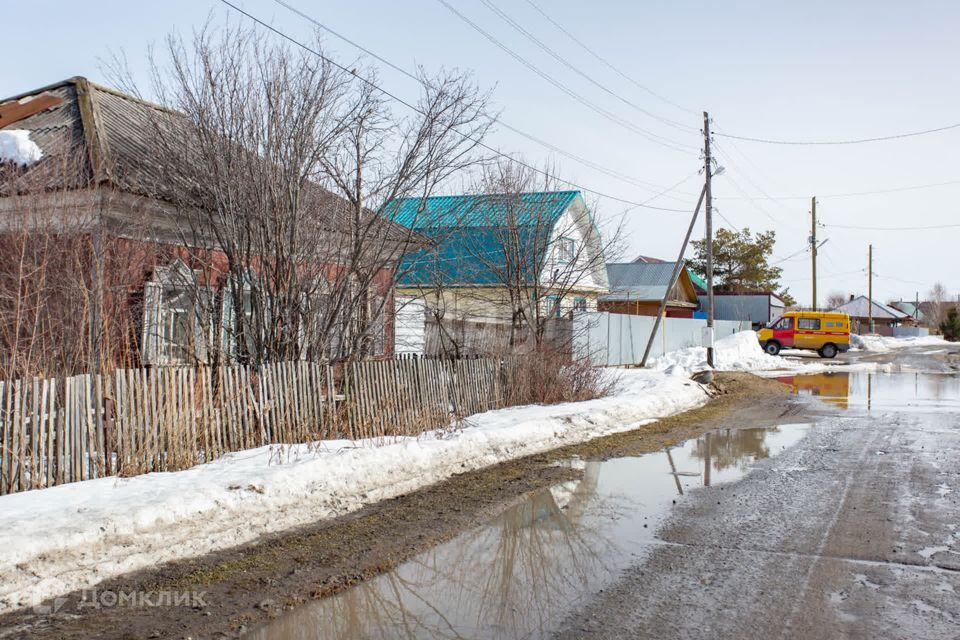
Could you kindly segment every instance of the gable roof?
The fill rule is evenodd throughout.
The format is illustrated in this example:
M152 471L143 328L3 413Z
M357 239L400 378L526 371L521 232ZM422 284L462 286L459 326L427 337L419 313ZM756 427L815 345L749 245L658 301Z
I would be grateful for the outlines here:
M900 301L892 302L889 306L897 309L915 319L920 321L924 320L925 316L922 310L917 305L914 301Z
M835 308L832 310L846 313L852 317L862 318L866 318L870 316L870 302L866 296L861 295ZM913 316L874 300L872 302L872 316L876 319L881 319L902 320L909 319Z
M653 262L607 263L607 270L611 293L601 296L601 300L620 301L628 300L635 301L657 301L662 300L667 290L676 262L662 262ZM678 278L677 285L686 295L686 299L676 298L683 302L697 303L697 297L687 269L681 269Z
M151 198L172 200L169 176L155 159L153 133L160 117L160 126L171 126L178 135L182 127L184 137L193 135L185 114L91 82L83 77L77 76L63 81L0 100L0 129L25 129L43 152L43 158L23 172L24 180L29 176L31 186L39 184L46 189L77 189L102 184L109 184L124 191ZM333 228L348 215L349 205L345 199L311 181L307 190ZM375 228L388 240L422 247L430 242L420 234L410 232L381 217ZM0 180L0 196L13 195L2 190L12 188L15 194L25 183L14 180L7 184ZM4 167L0 164L0 178L4 178Z
M518 226L553 226L562 214L580 195L580 191L558 191L554 192L533 192L514 194L449 195L424 198L405 198L389 205L386 209L393 220L401 225L427 233L431 230L471 227L501 227L512 218Z
M402 199L384 208L393 221L431 238L436 246L406 256L400 266L400 285L456 286L501 285L502 275L497 273L496 265L506 264L508 256L504 248L505 232L522 246L517 255L523 256L524 264L519 266L526 281L534 281L545 259L553 229L560 218L575 202L583 202L579 191L559 191L510 194L457 195Z

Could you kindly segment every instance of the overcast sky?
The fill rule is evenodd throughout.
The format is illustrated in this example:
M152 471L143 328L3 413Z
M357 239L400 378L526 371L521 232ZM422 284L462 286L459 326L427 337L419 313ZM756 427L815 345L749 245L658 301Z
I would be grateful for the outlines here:
M691 210L702 178L697 175L703 110L709 110L716 132L766 139L807 141L863 139L942 127L960 122L960 48L956 36L960 2L814 1L799 3L739 2L581 2L536 0L536 6L625 75L620 75L574 42L525 0L487 0L594 82L554 59L479 0L446 1L525 60L620 121L620 125L588 108L521 64L436 0L385 1L287 0L291 4L404 69L468 68L482 86L494 89L495 104L507 124L625 177L615 177L560 155L500 127L492 136L492 145L538 164L553 159L562 177L591 190L638 203L687 178L676 190L649 202L650 206ZM819 195L820 238L819 285L821 304L829 292L866 293L867 246L874 243L875 296L885 299L922 297L939 278L955 296L960 292L960 227L909 231L843 229L830 226L905 227L959 224L960 174L956 157L960 127L948 131L890 141L845 145L772 145L715 137L717 158L727 171L713 180L719 225L776 230L784 283L801 303L810 303L810 256L804 250L810 230L810 196ZM76 75L103 82L102 60L122 50L145 85L146 49L174 29L187 33L210 15L222 20L230 11L217 0L168 0L164 2L39 0L6 4L4 11L6 61L0 80L0 96L8 96ZM674 259L688 220L687 215L634 207L627 215L628 253ZM239 5L297 39L308 40L314 27L271 0L234 0ZM406 98L416 98L417 88L412 81L370 59L379 69L384 87ZM602 220L619 217L628 205L586 192ZM345 62L363 54L328 34L328 51ZM902 188L955 181L959 183L911 190Z

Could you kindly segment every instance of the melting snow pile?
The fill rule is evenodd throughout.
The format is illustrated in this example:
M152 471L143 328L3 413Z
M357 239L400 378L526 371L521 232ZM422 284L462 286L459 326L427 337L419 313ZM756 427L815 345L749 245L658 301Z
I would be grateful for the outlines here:
M245 543L266 534L346 513L363 505L407 493L459 473L608 434L633 429L649 421L700 406L708 400L704 389L685 376L649 370L623 370L617 394L596 400L548 406L525 406L492 411L470 417L460 431L409 438L360 442L338 441L278 448L264 447L231 454L217 461L180 472L155 473L129 478L104 478L0 497L0 612L31 605L39 600L88 586L120 574Z
M751 371L792 370L809 368L809 365L766 354L760 346L756 333L752 331L742 331L716 341L714 345L715 369L733 371ZM708 369L705 347L690 347L676 351L667 353L653 361L652 367L661 370L673 367L679 367L688 371L696 371Z
M0 162L11 162L21 165L28 165L39 161L43 154L40 148L30 137L30 131L18 129L0 131Z
M887 352L893 350L911 347L934 346L945 346L950 344L940 336L906 337L901 338L872 335L859 336L855 334L850 334L851 348L874 352Z

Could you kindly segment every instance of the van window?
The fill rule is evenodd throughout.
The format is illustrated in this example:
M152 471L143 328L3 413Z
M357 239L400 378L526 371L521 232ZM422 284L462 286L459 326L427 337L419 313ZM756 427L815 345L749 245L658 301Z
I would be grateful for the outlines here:
M819 330L821 325L820 318L799 318L798 321L798 329L803 330Z
M793 317L784 317L779 320L772 328L782 330L787 330L792 329L793 325Z

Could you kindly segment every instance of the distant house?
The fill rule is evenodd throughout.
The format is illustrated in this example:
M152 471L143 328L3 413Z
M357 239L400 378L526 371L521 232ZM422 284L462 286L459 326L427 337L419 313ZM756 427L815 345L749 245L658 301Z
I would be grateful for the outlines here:
M917 323L923 325L926 321L926 316L921 308L922 303L919 305L912 301L906 301L900 300L898 301L892 302L888 305L908 315Z
M600 296L597 310L620 314L655 316L666 293L676 263L660 261L656 262L634 262L627 263L607 263L607 273L611 292ZM667 317L692 318L698 304L697 294L688 270L684 268L680 270L678 280L670 290L665 313Z
M590 211L578 190L506 194L459 195L397 200L390 214L393 220L433 240L434 246L408 255L399 267L396 307L399 351L437 350L419 331L441 317L447 337L469 341L469 327L487 326L491 337L499 328L515 326L517 304L526 305L529 312L535 304L540 318L568 318L573 311L589 311L597 309L597 297L608 290L601 238ZM468 352L483 346L473 345Z
M736 293L714 292L714 314L716 320L735 320L751 322L755 328L761 325L765 326L782 315L787 305L777 294L770 292ZM699 294L701 309L705 309L707 304L706 293Z
M882 335L892 335L894 327L904 324L915 324L915 321L911 315L873 299L871 308L871 301L864 295L855 297L851 295L849 301L834 308L834 311L846 313L851 317L851 330L855 333L866 333L870 331L870 322L872 313L873 328L875 332Z

